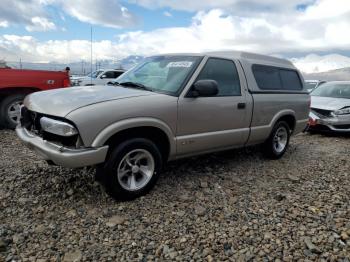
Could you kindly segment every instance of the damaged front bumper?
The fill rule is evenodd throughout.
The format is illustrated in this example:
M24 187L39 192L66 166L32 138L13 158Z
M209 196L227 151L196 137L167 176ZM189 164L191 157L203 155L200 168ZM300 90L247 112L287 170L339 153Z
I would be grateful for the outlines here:
M108 146L105 146L97 148L84 148L74 149L58 145L45 140L40 137L33 134L23 127L19 126L15 129L18 136L27 147L33 150L37 153L44 159L50 161L57 165L66 167L75 168L96 165L104 162L106 158L108 150Z
M308 129L311 130L328 131L350 133L350 116L349 114L345 115L337 115L325 117L321 117L313 112L310 112L309 117Z

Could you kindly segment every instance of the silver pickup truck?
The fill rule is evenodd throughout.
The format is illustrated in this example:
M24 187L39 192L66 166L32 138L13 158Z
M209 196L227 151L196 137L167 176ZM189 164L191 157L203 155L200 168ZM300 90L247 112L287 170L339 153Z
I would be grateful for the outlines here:
M104 183L109 194L117 199L128 200L145 194L154 186L163 165L170 160L240 147L261 144L266 155L274 159L280 158L286 151L291 135L301 132L307 126L310 101L309 95L303 91L303 78L296 68L287 60L266 56L242 52L213 52L200 54L176 54L152 56L120 77L111 85L48 91L31 94L25 100L21 112L21 121L16 131L21 140L50 163L68 167L97 166L97 175Z

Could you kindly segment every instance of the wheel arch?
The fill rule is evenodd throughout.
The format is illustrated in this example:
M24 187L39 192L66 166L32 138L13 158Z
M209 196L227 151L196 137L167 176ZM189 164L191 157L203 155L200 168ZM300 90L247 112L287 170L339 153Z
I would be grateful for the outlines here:
M290 110L284 110L282 111L281 111L277 114L276 114L271 122L271 128L273 128L277 122L281 121L285 121L289 126L292 132L293 132L296 126L296 116L294 111Z
M176 150L176 146L175 137L170 127L162 121L158 119L146 118L137 118L133 119L129 119L117 122L103 129L95 138L92 144L92 147L101 147L101 146L114 144L127 138L134 137L142 137L147 138L153 141L159 147L161 151L165 161L175 156Z
M292 115L286 115L284 116L280 118L279 118L277 122L280 121L285 121L288 125L289 126L291 131L293 132L296 126L296 120L294 116Z

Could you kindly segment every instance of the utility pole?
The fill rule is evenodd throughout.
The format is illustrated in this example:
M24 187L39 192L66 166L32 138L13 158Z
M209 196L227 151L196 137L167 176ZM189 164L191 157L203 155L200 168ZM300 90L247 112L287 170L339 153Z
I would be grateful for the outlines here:
M92 65L93 61L93 48L92 50L93 46L93 42L92 44L93 40L93 36L92 33L93 35L92 28L92 24L91 27L91 55L90 53L91 57L91 74L93 70L93 63ZM92 74L91 76L91 86L92 84Z

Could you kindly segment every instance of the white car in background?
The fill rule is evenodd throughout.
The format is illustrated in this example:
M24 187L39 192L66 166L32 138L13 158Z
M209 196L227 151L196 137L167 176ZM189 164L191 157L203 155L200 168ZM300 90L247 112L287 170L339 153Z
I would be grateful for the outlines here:
M346 133L350 133L350 81L334 81L323 84L311 92L311 109L309 117L309 131L338 132Z
M73 86L86 86L101 85L105 85L109 82L115 79L121 75L125 72L125 70L119 69L101 69L94 71L87 75L82 77L71 77L71 82Z
M305 87L306 91L310 93L312 91L321 85L325 83L326 83L326 81L318 80L305 80Z

